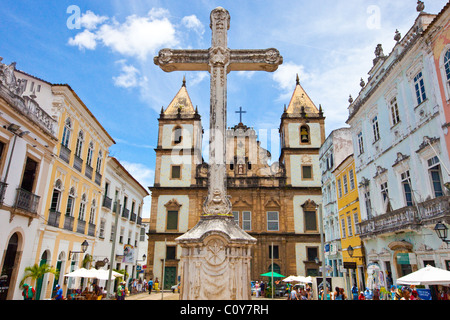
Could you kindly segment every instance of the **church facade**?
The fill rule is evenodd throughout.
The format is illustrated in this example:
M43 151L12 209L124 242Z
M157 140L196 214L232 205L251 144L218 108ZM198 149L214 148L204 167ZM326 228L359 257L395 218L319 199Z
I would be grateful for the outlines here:
M281 114L279 130L281 150L279 161L270 164L270 152L262 147L257 138L256 131L241 122L227 129L226 140L227 191L230 196L235 222L246 232L258 240L252 251L251 280L269 280L259 275L271 270L286 275L319 275L319 266L322 261L318 207L322 203L321 176L319 165L319 149L325 139L324 117L321 108L317 108L301 86L298 79L290 102ZM179 278L181 249L174 240L194 227L199 220L208 189L208 163L203 160L202 151L203 130L200 116L191 101L184 80L183 85L167 108L162 108L159 123L154 186L150 188L152 196L148 246L146 278L164 282L165 288L177 283Z

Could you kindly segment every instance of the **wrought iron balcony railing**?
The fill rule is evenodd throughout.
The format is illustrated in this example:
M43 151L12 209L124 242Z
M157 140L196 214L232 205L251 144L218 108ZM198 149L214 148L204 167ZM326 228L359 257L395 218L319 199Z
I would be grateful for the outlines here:
M105 195L103 201L103 207L110 209L111 209L112 203L112 199Z
M86 221L80 220L78 220L77 225L77 232L82 234L86 233L85 232Z
M93 169L92 167L87 164L86 163L85 170L85 175L88 179L92 179Z
M75 154L74 156L74 160L73 167L80 172L82 171L82 167L83 161L80 157Z
M69 163L70 161L71 150L67 147L62 144L60 146L60 153L59 157L66 162Z
M59 227L59 225L61 213L57 211L50 209L49 212L49 217L47 223L48 225L56 227Z
M18 208L29 212L35 214L37 213L40 197L26 190L19 188L18 187L16 197L15 208Z
M73 231L74 223L74 217L67 215L65 216L64 225L64 229L71 231Z
M408 230L418 230L426 225L436 223L440 220L446 218L450 218L450 196L443 196L423 202L413 206L404 207L394 211L388 212L379 216L375 216L358 224L361 238Z

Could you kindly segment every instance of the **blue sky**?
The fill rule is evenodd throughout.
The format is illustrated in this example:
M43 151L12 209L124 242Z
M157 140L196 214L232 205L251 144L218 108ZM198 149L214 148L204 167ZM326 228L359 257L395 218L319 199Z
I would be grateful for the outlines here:
M416 0L320 0L316 1L294 0L273 1L261 0L210 0L170 1L134 0L122 1L94 0L88 1L38 0L3 0L0 24L0 54L4 63L17 62L17 68L52 83L67 83L72 87L117 143L110 150L145 188L153 184L158 117L162 106L167 107L182 84L182 77L186 76L188 92L194 105L198 106L204 129L209 129L209 76L207 72L166 73L153 64L153 58L161 48L209 48L211 42L210 11L219 6L229 10L231 17L228 45L232 49L263 49L273 47L279 50L284 59L283 65L275 73L257 72L233 72L228 75L228 127L239 123L239 116L235 113L241 105L247 113L243 115L243 123L270 137L272 132L277 132L284 105L288 104L295 86L295 75L299 74L301 84L317 106L321 104L326 117L326 134L344 125L348 115L348 95L356 97L360 89L359 84L361 78L367 81L376 45L382 43L385 55L391 51L395 43L393 39L396 28L404 36L417 17ZM446 4L445 0L425 1L425 12L437 14ZM278 142L268 139L267 146L276 162L279 155ZM142 216L150 217L149 196ZM204 144L206 159L208 147Z

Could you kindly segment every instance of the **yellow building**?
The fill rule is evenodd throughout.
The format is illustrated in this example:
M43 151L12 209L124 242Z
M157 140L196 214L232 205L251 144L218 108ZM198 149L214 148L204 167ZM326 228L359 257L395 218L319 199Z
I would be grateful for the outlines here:
M96 231L100 223L99 214L102 202L102 180L109 147L115 142L69 85L55 85L51 84L53 117L57 119L58 123L57 135L59 142L55 149L53 169L49 178L49 188L43 216L44 221L40 229L35 258L37 264L46 263L60 271L59 277L48 274L39 280L35 285L37 296L41 299L51 298L56 283L61 285L66 296L67 289L79 287L78 280L64 277L64 275L84 265L92 255L96 239ZM86 240L88 245L87 249L84 253L82 244Z
M332 172L335 176L340 228L343 264L346 275L346 281L347 287L346 291L351 297L351 288L355 283L361 292L365 288L364 267L365 269L364 248L362 242L359 236L359 232L358 223L361 221L357 182L355 171L355 162L352 154L339 164L339 166Z

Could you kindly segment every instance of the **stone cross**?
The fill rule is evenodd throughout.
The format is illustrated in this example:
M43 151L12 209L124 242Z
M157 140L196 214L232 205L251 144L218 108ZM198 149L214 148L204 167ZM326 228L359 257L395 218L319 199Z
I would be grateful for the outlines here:
M162 49L154 59L154 63L166 72L179 71L209 71L211 77L210 84L210 121L209 172L208 195L203 206L203 216L231 216L231 203L226 192L226 176L225 155L226 145L225 141L226 133L227 105L227 74L231 71L263 71L272 72L276 70L283 60L278 50L273 48L256 50L230 50L227 46L227 31L230 26L230 13L222 7L218 7L211 12L210 19L210 27L212 31L212 40L211 48L207 49L180 50L170 49Z
M243 112L242 107L240 107L239 111L235 111L235 113L239 113L240 115L240 123L242 123L242 114L247 112L245 111L244 110Z

